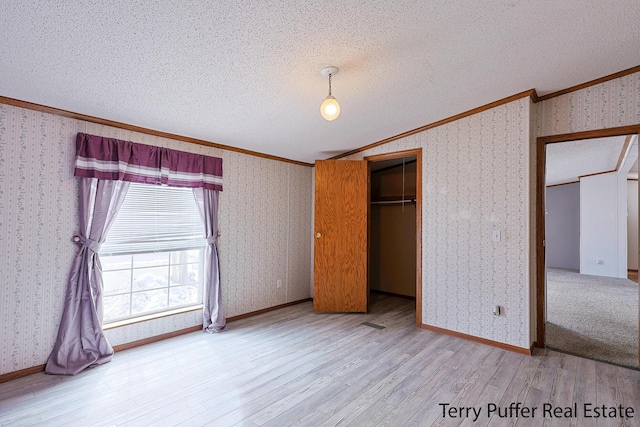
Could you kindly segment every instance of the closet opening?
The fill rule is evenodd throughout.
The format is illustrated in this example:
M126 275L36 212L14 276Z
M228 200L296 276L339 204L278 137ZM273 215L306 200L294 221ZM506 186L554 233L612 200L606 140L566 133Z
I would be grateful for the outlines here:
M369 165L369 264L368 268L369 286L369 301L375 302L377 298L392 301L394 297L413 301L416 308L416 324L421 327L420 280L419 260L420 256L420 215L419 154L414 151L368 157Z

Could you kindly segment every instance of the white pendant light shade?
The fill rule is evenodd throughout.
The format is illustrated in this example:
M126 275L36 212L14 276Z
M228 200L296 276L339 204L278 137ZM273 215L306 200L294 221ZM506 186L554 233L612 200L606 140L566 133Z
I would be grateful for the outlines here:
M333 96L329 95L322 103L320 107L320 111L323 118L328 121L333 121L339 116L340 112L340 106L336 99Z
M339 116L340 112L340 105L336 99L332 96L331 91L331 80L333 75L337 74L339 68L332 66L323 68L320 72L324 77L328 77L329 83L329 94L322 103L320 107L320 111L323 118L328 121L333 121Z

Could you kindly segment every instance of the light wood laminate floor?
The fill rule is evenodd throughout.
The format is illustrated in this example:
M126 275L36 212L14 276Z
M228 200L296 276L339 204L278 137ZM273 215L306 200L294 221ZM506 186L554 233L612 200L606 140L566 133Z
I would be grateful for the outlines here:
M213 335L194 333L117 353L112 362L69 378L39 374L0 384L0 425L77 426L234 426L339 426L432 426L499 426L506 425L529 426L612 426L617 425L640 426L640 372L546 350L527 356L437 333L415 328L414 301L373 294L374 304L370 314L316 314L309 302L231 323L225 332ZM634 418L585 418L582 413L584 403L598 406L634 408ZM488 416L490 404L503 408L518 402L524 406L537 408L535 418ZM544 404L579 410L575 417L542 417ZM471 408L469 418L443 417L442 403ZM365 321L386 327L380 330L361 324ZM473 408L481 412L473 422Z

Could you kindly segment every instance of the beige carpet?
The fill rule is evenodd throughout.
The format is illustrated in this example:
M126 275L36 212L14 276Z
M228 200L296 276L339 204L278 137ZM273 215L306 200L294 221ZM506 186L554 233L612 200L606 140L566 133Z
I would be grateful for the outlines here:
M546 345L555 349L580 356L638 369L638 284L626 279L582 275L572 270L548 268L546 302L547 306Z

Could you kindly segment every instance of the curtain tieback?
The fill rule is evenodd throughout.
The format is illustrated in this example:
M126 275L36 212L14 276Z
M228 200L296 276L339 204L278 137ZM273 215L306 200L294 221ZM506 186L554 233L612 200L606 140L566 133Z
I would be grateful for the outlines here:
M206 238L206 240L208 245L212 245L216 243L217 239L217 236L210 236Z
M97 241L86 238L82 236L74 236L73 239L74 242L82 244L85 247L97 253L100 249L102 244Z

